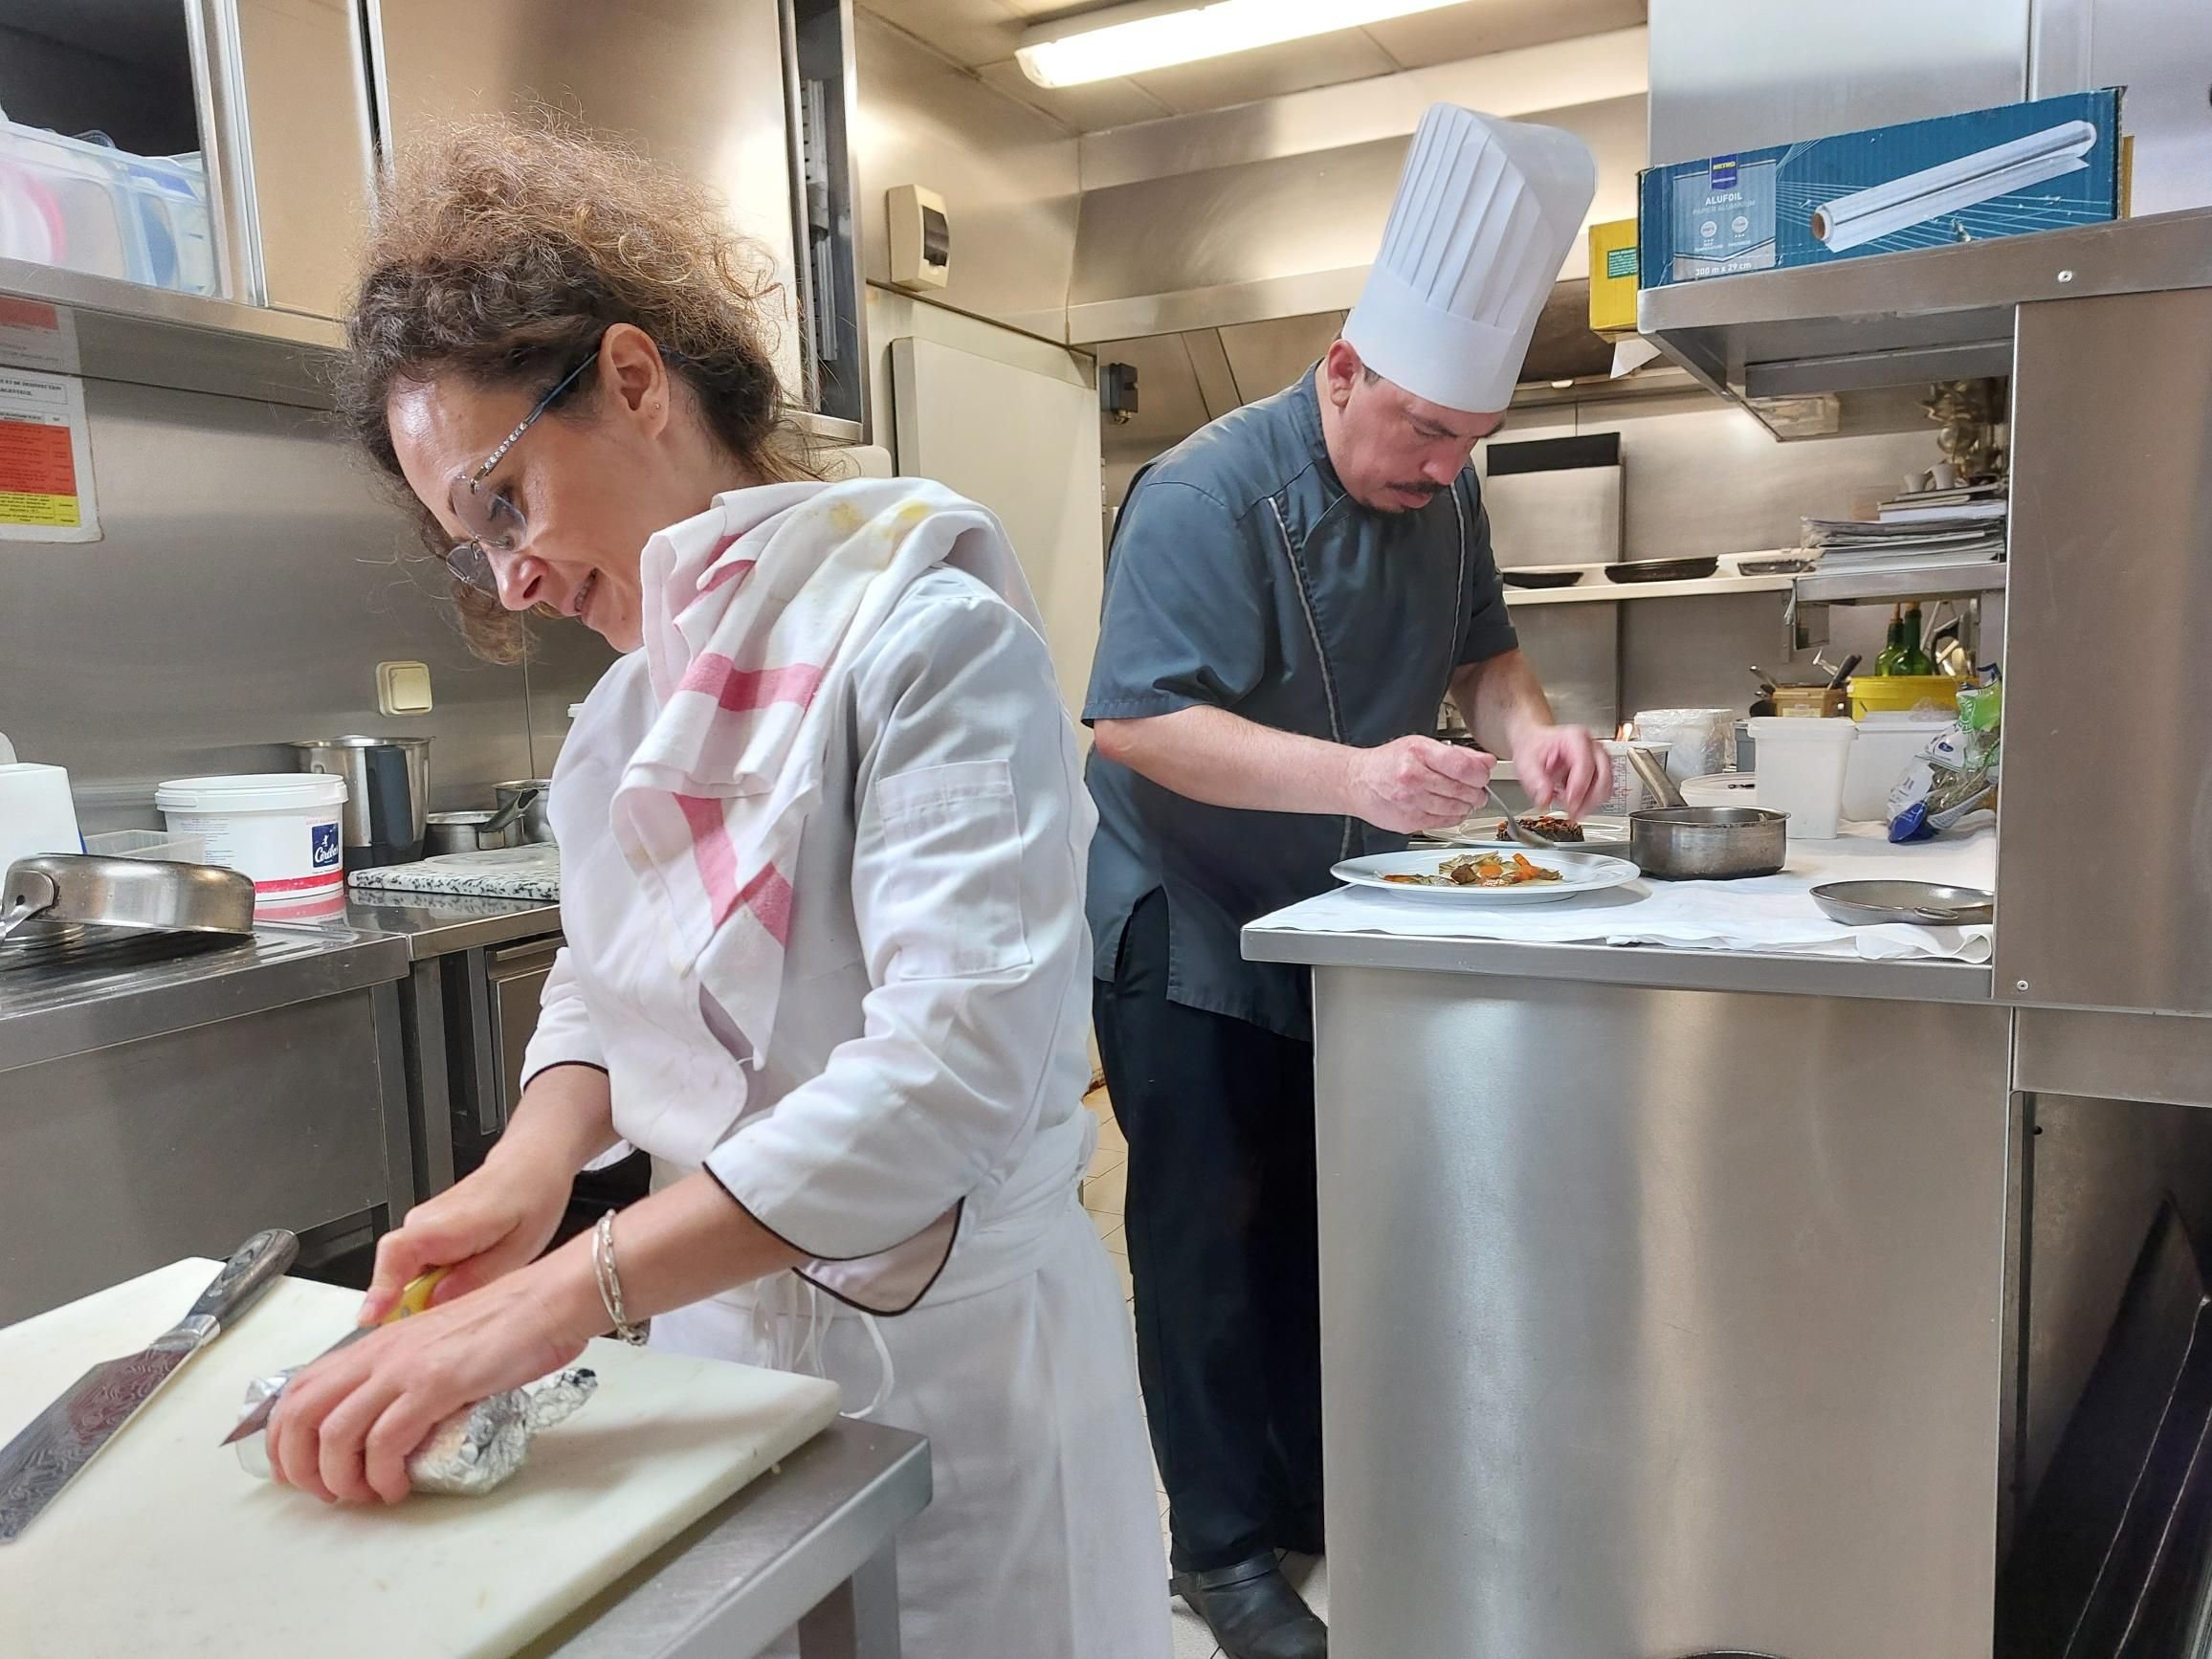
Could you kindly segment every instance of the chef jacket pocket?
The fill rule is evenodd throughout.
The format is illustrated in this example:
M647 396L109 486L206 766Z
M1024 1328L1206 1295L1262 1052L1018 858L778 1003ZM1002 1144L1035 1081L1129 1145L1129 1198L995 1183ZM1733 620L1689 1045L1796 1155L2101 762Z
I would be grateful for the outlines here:
M1003 759L937 765L879 778L871 791L873 809L881 827L881 857L869 884L870 905L861 918L870 951L886 980L976 977L1021 969L1030 964L1021 893L1023 845L1010 764Z

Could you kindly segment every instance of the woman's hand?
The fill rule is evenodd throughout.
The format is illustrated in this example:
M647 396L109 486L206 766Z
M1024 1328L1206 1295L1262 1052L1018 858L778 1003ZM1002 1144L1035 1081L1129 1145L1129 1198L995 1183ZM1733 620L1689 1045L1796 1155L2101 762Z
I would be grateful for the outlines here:
M592 1335L606 1326L586 1251L570 1247L522 1272L509 1273L465 1296L399 1321L318 1361L291 1380L265 1431L272 1476L329 1501L397 1503L410 1489L405 1461L444 1418L495 1393L526 1384L573 1361Z
M498 1153L477 1171L448 1191L409 1210L403 1226L379 1241L373 1280L359 1315L362 1325L379 1323L396 1308L408 1282L436 1267L452 1269L433 1294L433 1303L443 1305L532 1263L553 1237L564 1211L574 1177L557 1162Z

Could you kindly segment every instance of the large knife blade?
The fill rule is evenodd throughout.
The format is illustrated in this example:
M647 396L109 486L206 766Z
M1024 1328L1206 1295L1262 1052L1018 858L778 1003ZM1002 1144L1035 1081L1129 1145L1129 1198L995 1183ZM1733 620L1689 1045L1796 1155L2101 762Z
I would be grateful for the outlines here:
M182 1321L140 1353L96 1364L0 1449L0 1543L12 1542L185 1361L254 1301L297 1258L299 1241L289 1230L274 1229L256 1234L234 1252Z

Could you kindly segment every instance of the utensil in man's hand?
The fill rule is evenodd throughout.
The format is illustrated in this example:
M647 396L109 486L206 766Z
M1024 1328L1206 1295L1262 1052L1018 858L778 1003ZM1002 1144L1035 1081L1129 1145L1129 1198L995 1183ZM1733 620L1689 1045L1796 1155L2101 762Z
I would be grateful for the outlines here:
M1486 782L1485 787L1488 798L1503 816L1503 824L1507 836L1517 845L1530 850L1556 852L1577 851L1573 848L1551 841L1526 826L1519 817L1508 808L1493 787Z

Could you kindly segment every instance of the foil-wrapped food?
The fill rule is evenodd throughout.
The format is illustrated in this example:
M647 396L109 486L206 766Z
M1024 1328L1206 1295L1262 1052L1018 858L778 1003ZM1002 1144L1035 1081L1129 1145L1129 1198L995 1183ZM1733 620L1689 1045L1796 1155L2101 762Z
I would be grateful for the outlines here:
M596 1374L587 1368L573 1368L557 1374L534 1387L502 1391L455 1412L443 1420L407 1460L407 1470L413 1491L464 1496L480 1495L496 1490L522 1467L530 1438L568 1417L587 1401L597 1386ZM264 1434L255 1433L236 1443L241 1466L257 1478L268 1479L271 1473ZM240 1413L242 1419L283 1389L293 1373L285 1372L251 1382Z

